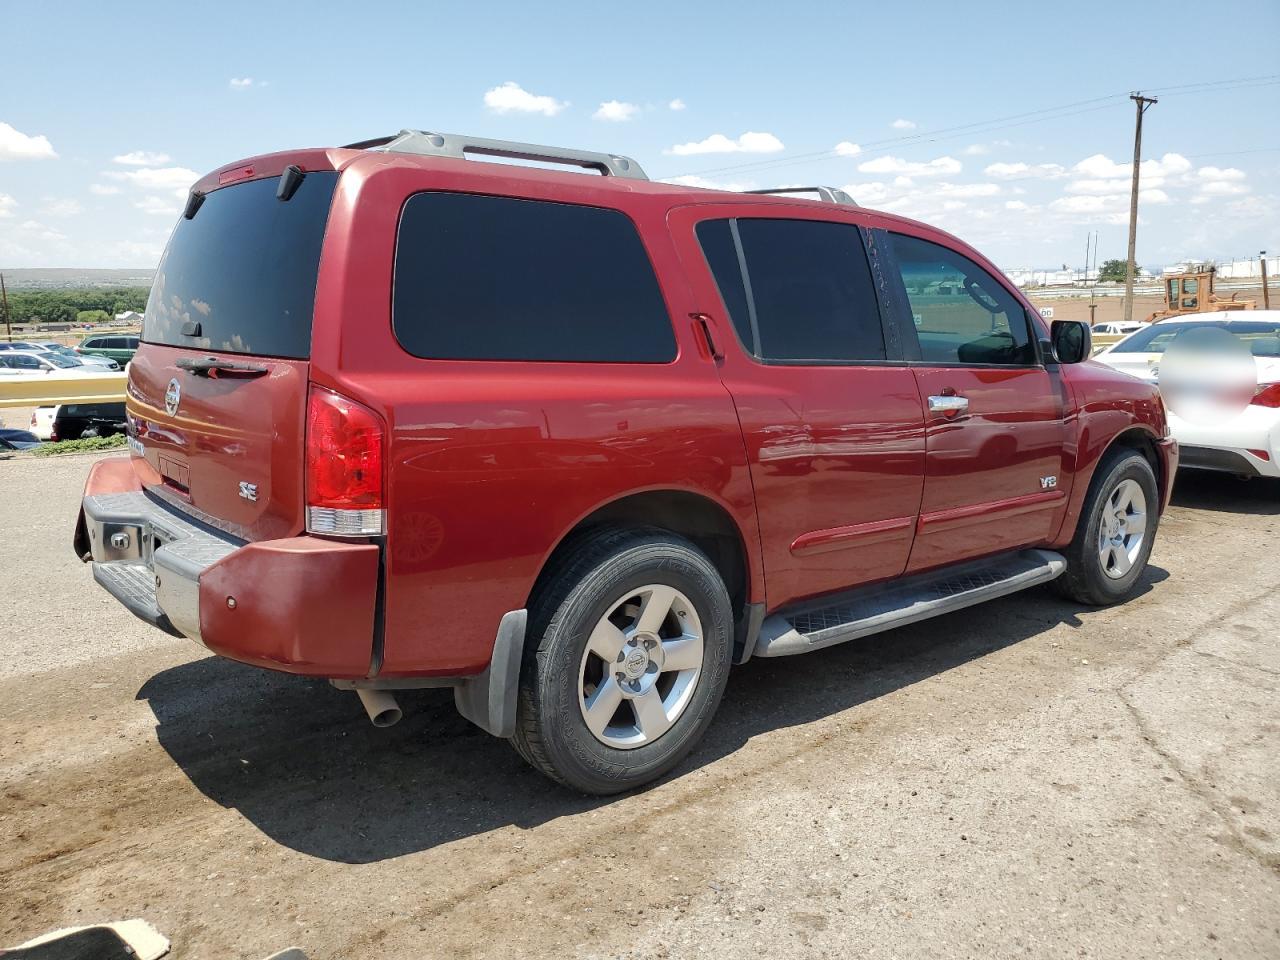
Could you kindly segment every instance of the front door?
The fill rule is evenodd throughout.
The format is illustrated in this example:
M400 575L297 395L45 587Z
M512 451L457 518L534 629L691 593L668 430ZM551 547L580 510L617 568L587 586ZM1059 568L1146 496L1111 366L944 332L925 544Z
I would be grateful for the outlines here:
M1056 530L1066 504L1063 459L1066 433L1063 390L1056 367L1049 369L1040 361L1037 327L1018 297L988 269L942 244L902 233L879 234L887 254L883 262L897 293L908 351L916 355L912 366L926 422L926 473L921 511L908 571L916 571L1047 541Z
M670 221L697 302L715 339L721 377L735 404L744 437L758 512L770 610L803 598L902 574L911 551L924 474L924 420L912 371L901 358L897 337L886 337L860 228L840 213L771 204L747 203L677 208Z

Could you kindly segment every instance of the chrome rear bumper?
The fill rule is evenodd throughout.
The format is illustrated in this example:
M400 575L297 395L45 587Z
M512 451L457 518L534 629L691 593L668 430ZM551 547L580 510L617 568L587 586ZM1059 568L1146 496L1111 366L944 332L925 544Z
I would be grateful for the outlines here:
M195 523L140 491L87 495L82 500L82 511L95 580L138 617L172 634L203 642L201 634L199 579L204 570L243 546L243 542Z

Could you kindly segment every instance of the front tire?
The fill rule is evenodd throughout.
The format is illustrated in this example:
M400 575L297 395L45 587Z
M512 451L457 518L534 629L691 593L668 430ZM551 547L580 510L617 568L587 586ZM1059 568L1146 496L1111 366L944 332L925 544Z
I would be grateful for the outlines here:
M1149 462L1141 453L1130 448L1117 448L1106 454L1095 471L1074 538L1065 553L1068 564L1066 572L1052 583L1059 594L1078 602L1096 606L1110 605L1127 599L1145 570L1153 545L1158 523L1159 495L1156 477Z
M657 779L679 763L702 737L720 702L727 679L732 649L732 608L723 580L710 560L688 540L661 530L605 529L588 534L545 579L532 606L513 745L530 764L550 778L585 793L605 795L629 790Z

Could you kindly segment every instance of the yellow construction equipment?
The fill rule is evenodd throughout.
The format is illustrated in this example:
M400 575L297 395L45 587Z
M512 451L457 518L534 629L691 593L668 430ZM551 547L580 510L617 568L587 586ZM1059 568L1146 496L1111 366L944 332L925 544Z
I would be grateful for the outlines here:
M1219 298L1214 292L1215 266L1210 265L1164 278L1165 309L1152 313L1147 322L1154 322L1171 317L1196 313L1238 310L1252 310L1258 308L1255 300L1238 300L1234 293L1230 299Z

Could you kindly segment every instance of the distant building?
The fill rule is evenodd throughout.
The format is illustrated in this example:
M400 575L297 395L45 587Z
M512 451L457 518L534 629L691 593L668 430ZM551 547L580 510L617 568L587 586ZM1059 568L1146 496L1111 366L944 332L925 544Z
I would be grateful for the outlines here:
M136 311L129 310L115 315L113 322L118 325L140 326L143 320L143 315Z

